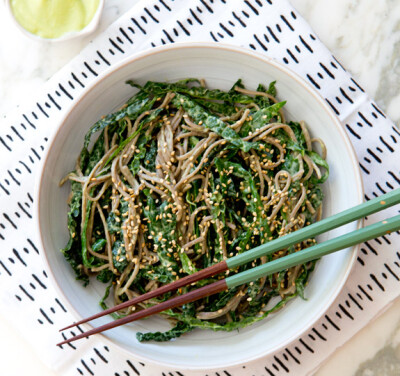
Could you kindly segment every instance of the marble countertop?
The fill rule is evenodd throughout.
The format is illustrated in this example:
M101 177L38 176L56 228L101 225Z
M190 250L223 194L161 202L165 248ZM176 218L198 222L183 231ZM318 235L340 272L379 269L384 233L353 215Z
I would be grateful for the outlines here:
M320 38L338 59L396 123L400 124L400 0L291 0L291 2L310 24ZM27 99L49 78L78 53L91 39L132 6L135 1L107 0L99 28L92 36L82 39L59 43L41 43L33 41L20 33L13 25L5 12L4 3L0 2L0 116L13 110L17 104ZM335 353L319 370L315 376L392 376L400 374L400 297L384 312ZM8 321L0 312L0 343L1 375L14 376L25 374L33 376L55 376L53 372L45 368L33 354L32 350Z

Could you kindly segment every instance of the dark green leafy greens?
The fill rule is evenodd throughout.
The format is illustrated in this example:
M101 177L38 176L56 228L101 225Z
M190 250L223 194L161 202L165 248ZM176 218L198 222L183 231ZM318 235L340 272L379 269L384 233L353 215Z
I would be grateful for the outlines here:
M329 167L324 157L312 149L312 144L303 124L293 121L285 122L282 110L286 102L275 100L276 92L275 81L267 85L260 84L255 92L246 91L240 79L227 91L200 86L201 80L190 78L173 83L148 82L143 86L130 82L138 91L127 103L114 113L107 115L92 126L86 135L76 170L70 174L71 184L68 219L69 240L62 252L74 270L77 278L87 284L91 275L107 286L100 304L105 310L112 295L116 304L185 276L311 223L318 218L323 198L321 186L329 176ZM174 325L166 332L137 333L138 341L164 341L174 339L197 328L228 331L246 327L281 309L287 302L297 296L305 298L305 288L316 263L310 262L259 280L248 285L226 291L163 313ZM307 248L316 241L310 239L268 257L272 259ZM216 276L179 290L180 294L215 281L223 276ZM262 258L229 272L237 273L268 261ZM141 305L138 310L170 298L172 292ZM125 311L113 316L117 318L130 312Z

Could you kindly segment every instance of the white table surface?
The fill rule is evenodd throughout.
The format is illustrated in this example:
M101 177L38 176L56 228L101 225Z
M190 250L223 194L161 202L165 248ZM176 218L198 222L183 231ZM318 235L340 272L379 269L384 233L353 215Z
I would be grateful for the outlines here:
M398 125L400 120L400 0L291 0L292 3L311 25L319 37L365 89ZM23 35L15 28L5 12L4 4L0 1L0 115L13 110L17 104L30 96L42 84L81 50L87 44L91 37L57 44L35 42ZM321 367L316 376L389 376L400 375L400 297L384 312L340 349ZM0 311L0 376L54 376L55 374L44 366L35 356L31 348L17 332L9 318L3 317ZM107 0L99 28L92 36L100 32L137 1Z

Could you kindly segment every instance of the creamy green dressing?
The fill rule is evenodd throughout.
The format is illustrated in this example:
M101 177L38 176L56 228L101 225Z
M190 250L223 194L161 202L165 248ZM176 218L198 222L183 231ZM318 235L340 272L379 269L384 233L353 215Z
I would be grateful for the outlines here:
M99 0L11 0L11 9L16 19L20 25L28 31L43 38L58 38L68 33L81 30L88 25L94 16L99 5Z

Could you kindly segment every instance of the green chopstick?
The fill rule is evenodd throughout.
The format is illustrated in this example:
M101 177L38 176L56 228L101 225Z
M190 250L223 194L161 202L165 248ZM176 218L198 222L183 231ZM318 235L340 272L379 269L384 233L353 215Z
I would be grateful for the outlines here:
M265 256L305 240L311 238L369 215L390 207L396 204L400 203L400 188L346 210L324 219L272 241L230 258L226 260L227 265L229 269L237 267L252 261L263 256Z
M291 254L285 256L229 277L225 279L228 288L232 288L240 285L254 281L258 279L289 268L298 265L303 264L329 254L364 242L394 231L400 229L400 214L386 220L378 222L368 226L343 235Z

